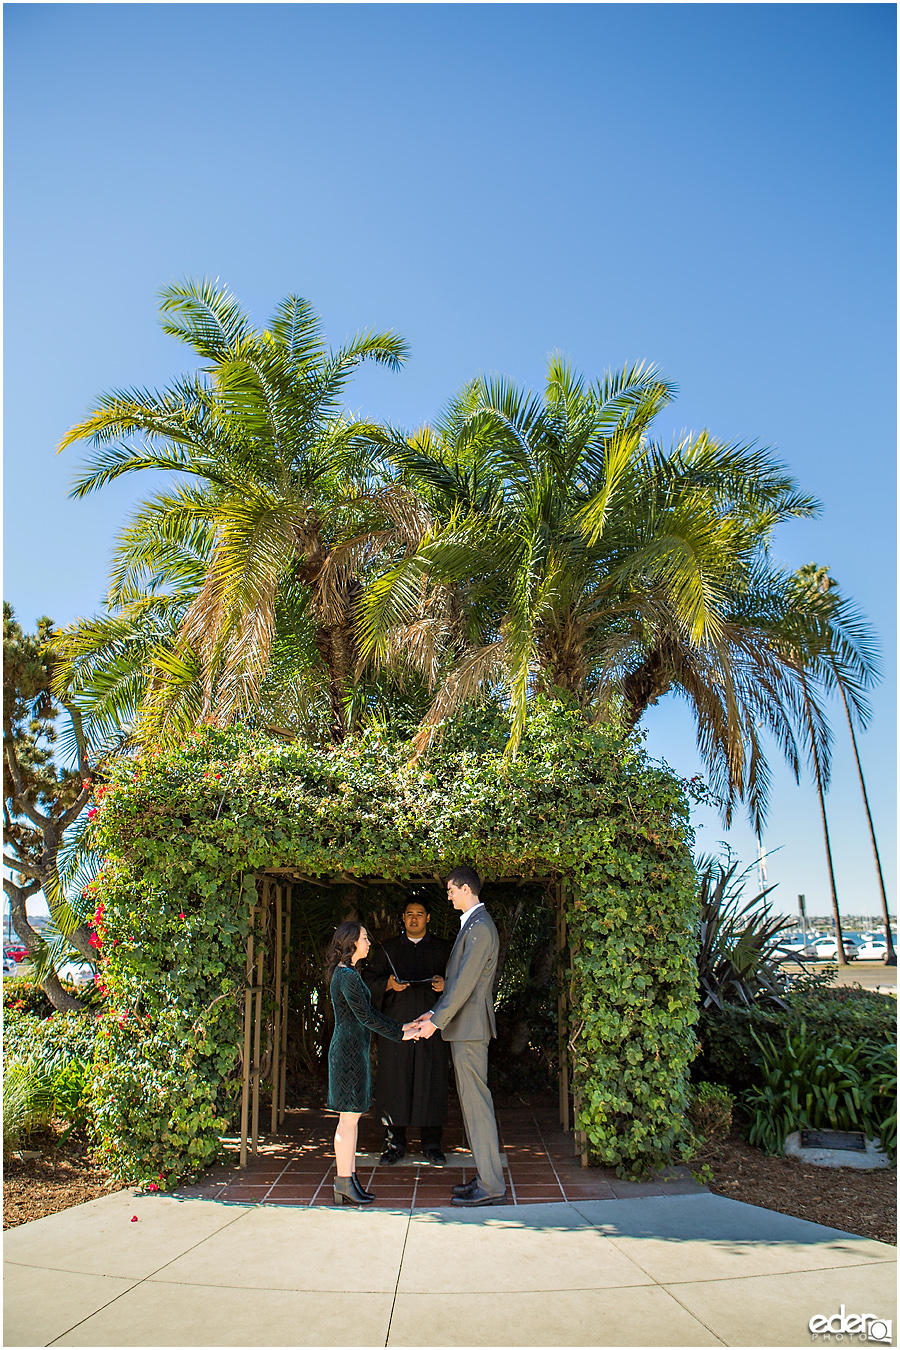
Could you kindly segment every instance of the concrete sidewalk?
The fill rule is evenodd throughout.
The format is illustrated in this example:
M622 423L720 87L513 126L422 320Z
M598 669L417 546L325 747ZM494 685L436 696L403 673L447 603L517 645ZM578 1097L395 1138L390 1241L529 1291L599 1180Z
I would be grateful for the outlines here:
M896 1250L890 1246L708 1193L467 1210L359 1211L331 1207L269 1206L138 1194L126 1190L6 1232L4 1346L667 1346L805 1347L814 1344L807 1324L813 1315L867 1313L896 1322Z

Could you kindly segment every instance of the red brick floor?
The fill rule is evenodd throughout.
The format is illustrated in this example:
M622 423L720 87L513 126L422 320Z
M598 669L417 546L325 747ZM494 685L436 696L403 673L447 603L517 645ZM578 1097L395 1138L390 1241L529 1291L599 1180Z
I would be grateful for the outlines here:
M538 1105L497 1109L501 1148L506 1156L507 1203L515 1205L595 1199L608 1199L702 1191L687 1168L671 1168L644 1182L622 1181L611 1168L583 1168L574 1150L574 1136L562 1130L552 1107ZM183 1187L175 1194L246 1203L309 1205L332 1205L334 1115L323 1110L300 1108L289 1110L278 1137L262 1137L257 1154L242 1171L238 1166L238 1147L226 1143L224 1157L194 1185ZM370 1114L360 1120L359 1153L373 1155L369 1162L359 1159L358 1170L362 1183L376 1194L375 1206L406 1209L430 1209L450 1205L452 1185L472 1178L473 1167L453 1158L465 1151L462 1122L454 1103L442 1142L448 1165L441 1168L419 1161L417 1131L408 1129L410 1153L406 1162L390 1167L377 1164L383 1145L383 1126Z

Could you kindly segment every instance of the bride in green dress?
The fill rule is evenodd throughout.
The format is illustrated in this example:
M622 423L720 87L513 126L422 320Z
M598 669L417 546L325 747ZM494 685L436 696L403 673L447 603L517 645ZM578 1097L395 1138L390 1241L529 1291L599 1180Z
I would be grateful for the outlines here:
M356 921L345 921L339 925L326 954L326 973L330 980L330 992L335 1015L335 1024L328 1055L329 1080L327 1106L338 1113L338 1122L334 1138L336 1173L334 1184L334 1203L359 1206L371 1204L375 1197L358 1181L355 1165L359 1116L370 1108L372 1100L370 1045L372 1031L395 1041L418 1039L413 1026L406 1027L375 1009L367 986L355 967L368 953L371 944L365 928Z

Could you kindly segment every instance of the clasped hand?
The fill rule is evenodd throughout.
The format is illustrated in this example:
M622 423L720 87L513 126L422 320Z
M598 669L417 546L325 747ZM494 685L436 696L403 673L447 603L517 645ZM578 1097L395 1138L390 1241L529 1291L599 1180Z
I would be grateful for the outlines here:
M431 1012L426 1012L416 1019L403 1025L403 1040L409 1040L428 1039L437 1029L431 1019Z

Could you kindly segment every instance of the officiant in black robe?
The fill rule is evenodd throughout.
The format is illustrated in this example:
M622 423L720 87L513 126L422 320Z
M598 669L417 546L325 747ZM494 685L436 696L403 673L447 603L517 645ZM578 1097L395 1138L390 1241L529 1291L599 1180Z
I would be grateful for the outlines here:
M441 1148L442 1132L447 1116L448 1094L448 1047L439 1035L426 1039L398 1043L379 1041L374 1103L387 1129L382 1164L396 1163L407 1153L407 1127L419 1129L423 1155L431 1164L442 1165L446 1160ZM446 966L453 943L429 934L430 907L427 899L409 899L402 913L403 932L372 950L361 972L372 994L373 1002L384 1014L405 1024L434 1007L443 989Z

